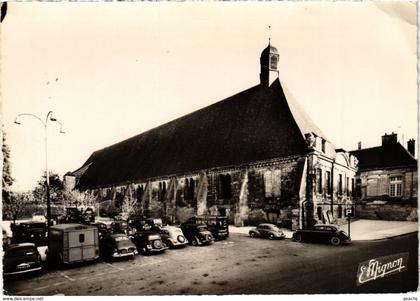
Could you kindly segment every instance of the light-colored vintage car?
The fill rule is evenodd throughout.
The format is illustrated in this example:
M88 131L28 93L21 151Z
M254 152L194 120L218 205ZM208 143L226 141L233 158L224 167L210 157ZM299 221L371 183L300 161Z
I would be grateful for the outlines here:
M262 223L264 224L260 224L255 228L250 230L249 232L249 236L252 237L258 237L272 239L281 239L285 238L285 236L281 229L279 229L276 225L268 223Z
M171 248L184 246L188 244L188 240L185 237L181 229L177 227L171 226L166 226L161 228L160 233L161 236L163 241L167 246Z

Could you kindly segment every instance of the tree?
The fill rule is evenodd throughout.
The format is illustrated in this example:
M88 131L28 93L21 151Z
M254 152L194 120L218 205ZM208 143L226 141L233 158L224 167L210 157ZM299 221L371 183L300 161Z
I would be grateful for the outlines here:
M95 207L96 202L96 198L90 194L84 192L80 192L76 190L67 190L69 191L65 191L62 193L62 197L63 205L66 207L73 206L80 207L78 206L87 207Z
M9 199L7 202L3 202L3 212L4 218L10 219L13 220L13 224L15 224L17 219L20 218L27 208L27 205L31 203L31 194L29 193L10 193L9 195Z
M2 193L3 203L10 201L10 186L13 184L14 180L11 174L10 154L10 150L6 142L6 134L3 130L2 133L2 148L3 164L3 168L2 173L3 171L2 184Z
M136 210L137 206L137 200L130 195L126 195L122 203L121 210L121 215L126 219L130 218L130 216L132 216Z
M64 185L58 174L51 172L50 171L49 175L50 197L51 203L60 203L63 201L63 197ZM40 203L44 201L44 199L46 203L46 171L33 191L33 194L36 202Z

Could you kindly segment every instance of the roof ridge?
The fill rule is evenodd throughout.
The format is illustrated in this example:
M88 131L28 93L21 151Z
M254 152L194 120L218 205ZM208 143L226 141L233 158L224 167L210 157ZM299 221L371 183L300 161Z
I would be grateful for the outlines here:
M167 122L163 124L153 127L138 134L132 136L123 140L109 145L95 151L92 154L103 151L104 150L116 145L121 144L122 144L127 141L140 136L158 129L169 125L170 124L185 118L192 115L196 113L210 108L224 102L229 100L234 97L238 96L240 94L248 92L253 89L254 89L260 86L258 85L252 87L234 94L230 96L211 104L181 116ZM83 165L86 165L87 161L86 163Z

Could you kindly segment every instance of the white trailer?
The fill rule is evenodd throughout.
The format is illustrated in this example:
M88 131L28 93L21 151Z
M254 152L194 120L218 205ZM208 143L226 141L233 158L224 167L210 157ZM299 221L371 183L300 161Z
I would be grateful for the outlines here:
M80 224L59 224L50 227L50 234L48 246L48 259L54 261L59 261L60 263L69 264L78 262L91 261L97 259L99 256L99 250L98 227Z

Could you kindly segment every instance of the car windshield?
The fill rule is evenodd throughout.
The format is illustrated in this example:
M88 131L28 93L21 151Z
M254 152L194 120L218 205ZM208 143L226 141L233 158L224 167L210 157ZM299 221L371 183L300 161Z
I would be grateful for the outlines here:
M129 240L129 238L125 236L118 236L114 238L116 242L125 241Z
M14 249L7 251L7 256L9 257L13 257L30 256L36 254L35 249L31 248L17 248L19 249Z
M201 227L197 227L197 230L200 232L205 232L209 230L205 227L203 226Z

